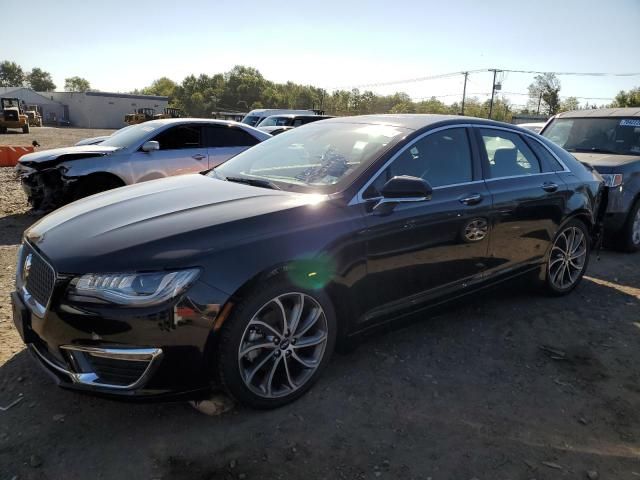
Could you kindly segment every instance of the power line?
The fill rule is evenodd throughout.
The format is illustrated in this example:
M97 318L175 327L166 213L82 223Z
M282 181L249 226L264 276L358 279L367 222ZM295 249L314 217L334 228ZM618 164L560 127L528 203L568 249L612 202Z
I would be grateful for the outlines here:
M612 76L621 77L640 76L640 72L634 73L623 73L601 72L552 72L536 71L516 70L512 70L502 69L503 72L521 73L534 74L547 74L545 73L553 74L559 76Z
M369 88L387 86L410 83L416 83L431 80L465 75L465 73L469 74L493 72L502 73L546 74L547 73L559 76L597 76L604 77L608 76L619 77L625 77L640 76L640 72L629 72L625 73L611 72L561 72L522 70L500 69L478 69L474 70L460 71L406 79L355 85L347 85L339 87L331 87L326 90L337 90Z
M436 79L447 78L466 74L484 72L487 70L470 70L468 71L463 71L447 73L407 79L373 83L357 85L353 85L338 87L331 87L326 90L336 90L369 88L373 87L388 86L399 84L412 83Z

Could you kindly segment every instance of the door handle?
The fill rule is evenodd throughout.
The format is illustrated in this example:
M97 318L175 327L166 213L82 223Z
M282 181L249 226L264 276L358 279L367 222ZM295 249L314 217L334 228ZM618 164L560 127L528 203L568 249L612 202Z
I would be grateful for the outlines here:
M201 154L196 154L191 157L197 160L202 160L206 158L206 156Z
M542 184L542 189L548 192L553 192L557 191L559 187L558 184L551 182L546 182Z
M475 205L480 203L483 199L482 195L477 193L475 193L459 199L460 202L466 205Z

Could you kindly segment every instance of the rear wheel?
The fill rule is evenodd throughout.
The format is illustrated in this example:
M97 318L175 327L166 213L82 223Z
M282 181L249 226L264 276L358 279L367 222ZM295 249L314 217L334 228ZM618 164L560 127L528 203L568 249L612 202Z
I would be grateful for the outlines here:
M565 295L572 291L580 282L586 270L590 254L590 239L588 229L582 221L573 219L561 227L554 239L546 267L546 287L548 292L555 295Z
M334 349L336 334L336 322L333 308L325 293L298 288L281 279L262 290L256 290L237 307L232 317L228 319L222 334L218 356L218 367L221 381L229 394L241 403L256 408L274 408L287 404L304 394L315 382L326 366Z
M630 211L630 213L621 233L621 237L619 243L620 250L631 253L640 251L640 198L634 204Z

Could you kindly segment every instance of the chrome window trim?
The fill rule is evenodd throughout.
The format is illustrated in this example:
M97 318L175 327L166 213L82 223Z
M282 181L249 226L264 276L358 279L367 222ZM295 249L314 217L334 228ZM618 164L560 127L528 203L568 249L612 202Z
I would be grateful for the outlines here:
M540 172L543 173L549 173L568 172L572 172L561 159L548 147L545 144L535 137L535 135L528 132L523 132L509 128L505 127L489 125L490 126L480 125L476 125L475 128L488 129L492 129L505 131L527 137L531 139L536 142L548 151L560 164L565 170L559 170L552 172ZM512 177L496 177L496 179L501 178L515 178L516 176ZM531 176L529 175L523 175L526 176ZM535 155L535 152L532 153Z
M527 174L508 176L498 177L486 179L485 182L490 182L500 180L510 179L521 178L529 178L547 175L551 175L559 172L538 172L540 173L531 174Z
M348 206L359 204L368 201L383 198L381 197L374 197L366 199L363 198L363 194L370 185L381 175L383 171L403 153L417 142L425 137L437 132L449 129L458 128L466 128L473 127L473 124L466 124L448 125L432 129L420 135L414 139L395 154L382 166L371 177L365 184L349 202ZM433 190L437 189L463 185L474 183L482 182L482 180L478 181L474 181L433 187ZM473 151L470 145L469 148L470 153L473 158ZM473 139L468 139L469 141L473 141ZM472 172L473 170L473 163L472 165Z

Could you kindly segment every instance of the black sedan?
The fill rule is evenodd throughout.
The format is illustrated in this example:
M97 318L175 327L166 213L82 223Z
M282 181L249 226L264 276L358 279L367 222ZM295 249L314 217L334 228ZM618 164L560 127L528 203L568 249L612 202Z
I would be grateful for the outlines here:
M529 273L552 294L565 294L574 289L584 275L597 228L602 179L550 141L518 127L479 119L430 115L385 115L330 119L304 126L251 148L207 174L159 179L99 194L71 204L45 217L27 231L18 261L16 292L12 294L15 325L38 360L63 386L121 397L158 397L189 394L220 386L242 403L268 409L290 402L308 390L325 368L334 349L379 326L412 313L460 297L479 288Z

